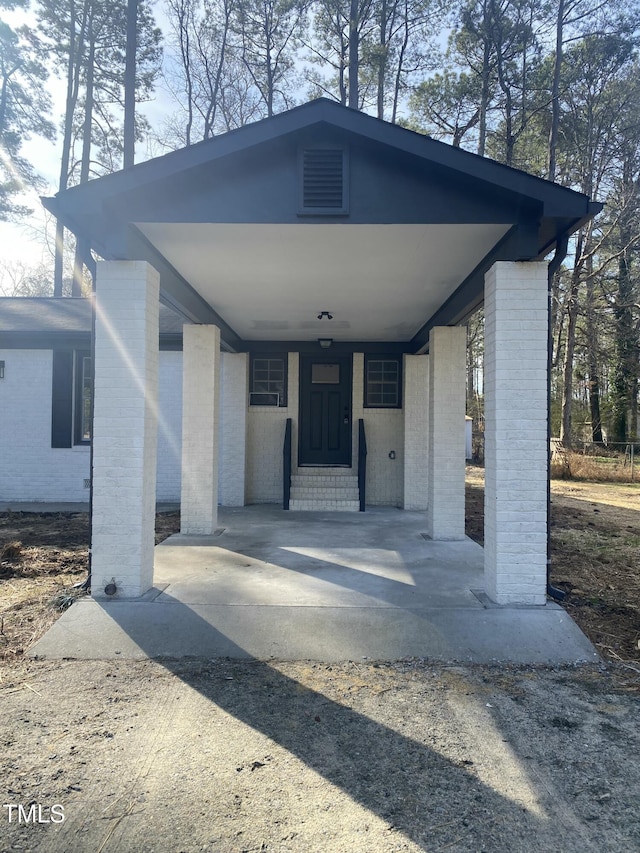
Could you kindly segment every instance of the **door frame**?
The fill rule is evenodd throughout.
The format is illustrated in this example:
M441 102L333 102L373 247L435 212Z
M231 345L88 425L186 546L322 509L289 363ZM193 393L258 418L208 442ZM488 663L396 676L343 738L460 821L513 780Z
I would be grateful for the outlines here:
M353 354L337 354L329 352L315 354L303 353L299 354L299 377L298 381L299 391L298 436L297 465L301 467L352 468L353 426ZM341 381L345 370L347 375L344 386L340 383L343 393L346 393L349 418L349 433L346 457L348 461L340 463L326 463L302 461L303 440L305 419L309 416L309 400L304 393L305 389L305 372L311 363L337 363L341 365Z

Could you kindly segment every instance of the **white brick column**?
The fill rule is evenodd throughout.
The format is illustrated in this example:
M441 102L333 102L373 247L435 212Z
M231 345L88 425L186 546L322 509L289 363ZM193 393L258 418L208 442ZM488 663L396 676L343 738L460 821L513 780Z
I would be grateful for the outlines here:
M244 353L233 354L225 352L222 356L222 393L219 460L220 472L219 482L220 496L220 504L224 506L245 506L246 433L247 427L247 416L248 354Z
M92 565L92 595L97 598L105 598L104 587L114 582L118 597L137 597L152 587L155 520L157 425L159 275L147 262L99 262L97 266L93 462Z
M403 367L404 452L404 470L403 509L425 511L428 505L428 424L429 402L429 377L428 373L429 355L405 355Z
M452 540L465 539L465 455L466 327L434 327L430 334L429 357L428 476L428 502L427 521L428 533L433 539Z
M201 325L184 325L183 330L183 406L181 508L181 530L183 534L212 535L217 526L218 486L218 452L220 373L220 335L218 327Z
M485 590L496 603L544 604L546 600L547 378L548 313L547 308L547 264L542 262L498 262L487 272L485 279L485 362L484 366L485 412Z

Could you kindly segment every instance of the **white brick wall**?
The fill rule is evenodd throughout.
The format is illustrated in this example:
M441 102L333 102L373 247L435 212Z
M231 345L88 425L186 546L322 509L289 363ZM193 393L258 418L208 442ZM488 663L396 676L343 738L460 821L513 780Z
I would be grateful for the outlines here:
M428 505L428 429L429 379L428 375L429 355L405 355L403 372L404 380L403 402L404 414L404 490L403 509L421 511L426 510Z
M0 502L89 502L89 491L83 482L90 477L90 449L87 444L68 448L51 448L52 350L0 350L0 359L6 363L6 378L0 381L0 433L3 437L3 448L0 454ZM158 460L157 469L157 500L162 501L179 501L180 491L182 352L160 352Z
M89 477L89 447L84 445L68 448L51 448L52 364L53 359L51 350L0 350L0 360L5 360L5 378L0 381L0 433L2 445L0 452L0 501L45 501L86 502L89 498L89 490L84 488L84 480Z
M485 580L487 594L498 603L544 604L546 600L547 392L547 265L543 263L501 263L494 265L486 275L485 288Z
M161 351L159 355L159 410L157 476L157 500L176 502L180 500L181 461L182 407L182 351Z
M355 352L353 359L353 471L357 474L358 432L358 419L364 418L368 453L367 458L366 504L374 506L402 506L404 445L403 427L404 415L402 409L364 408L364 354ZM391 451L395 451L395 458L390 460L389 455Z
M282 473L282 455L286 418L292 417L293 471L297 470L297 441L299 362L298 353L289 353L288 366L287 407L272 407L250 406L247 413L247 444L246 497L247 503L278 503L282 501L283 492Z
M205 325L185 325L183 329L183 415L182 448L181 523L182 534L209 535L213 533L217 525L218 491L218 456L220 393L220 332L217 327Z
M246 434L247 408L248 354L244 353L234 354L224 352L221 356L221 410L219 464L219 498L221 506L244 506L245 500Z
M98 266L96 319L93 460L94 475L92 533L92 592L95 598L104 597L104 586L114 580L120 597L138 597L152 586L153 578L153 559L156 485L159 277L156 271L145 262L100 262Z
M465 535L465 415L466 327L435 327L430 334L429 357L429 427L428 441L429 455L427 526L429 534L433 539L463 539Z

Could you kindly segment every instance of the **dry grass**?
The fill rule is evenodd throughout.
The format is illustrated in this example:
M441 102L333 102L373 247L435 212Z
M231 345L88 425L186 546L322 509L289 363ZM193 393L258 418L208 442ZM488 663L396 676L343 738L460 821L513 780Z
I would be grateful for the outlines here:
M86 579L88 564L88 544L89 538L88 517L87 513L33 514L8 512L0 514L0 661L6 666L20 661L25 651L39 639L67 607L85 593L79 586ZM179 529L179 513L157 515L156 542L160 541Z
M621 454L614 454L606 456L593 456L565 450L555 450L552 457L551 473L553 478L595 482L606 482L627 483L640 481L640 459L636 459L632 468L630 459Z

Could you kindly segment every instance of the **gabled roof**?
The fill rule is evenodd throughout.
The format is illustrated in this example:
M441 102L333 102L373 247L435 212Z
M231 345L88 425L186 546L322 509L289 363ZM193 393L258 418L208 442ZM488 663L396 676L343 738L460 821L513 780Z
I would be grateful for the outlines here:
M145 259L159 271L162 299L188 320L219 325L224 347L247 350L254 340L315 340L314 316L327 305L316 304L323 290L340 314L341 330L334 324L337 340L405 342L413 352L425 348L431 326L458 323L482 302L484 274L494 262L542 259L601 208L585 195L322 98L275 116L63 192L42 202L73 232L84 237L104 259ZM302 183L301 152L320 145L338 147L348 152L345 183L350 208L321 215L301 210L297 201ZM390 303L389 288L397 289Z
M480 181L542 202L548 216L574 215L578 207L585 216L601 210L601 205L592 205L587 196L525 172L447 144L403 127L389 123L325 98L319 98L285 112L122 170L65 191L65 209L80 208L88 202L93 208L97 201L104 201L122 192L139 190L154 182L227 156L241 152L290 134L323 124L361 136ZM57 206L50 199L42 199L49 210Z

